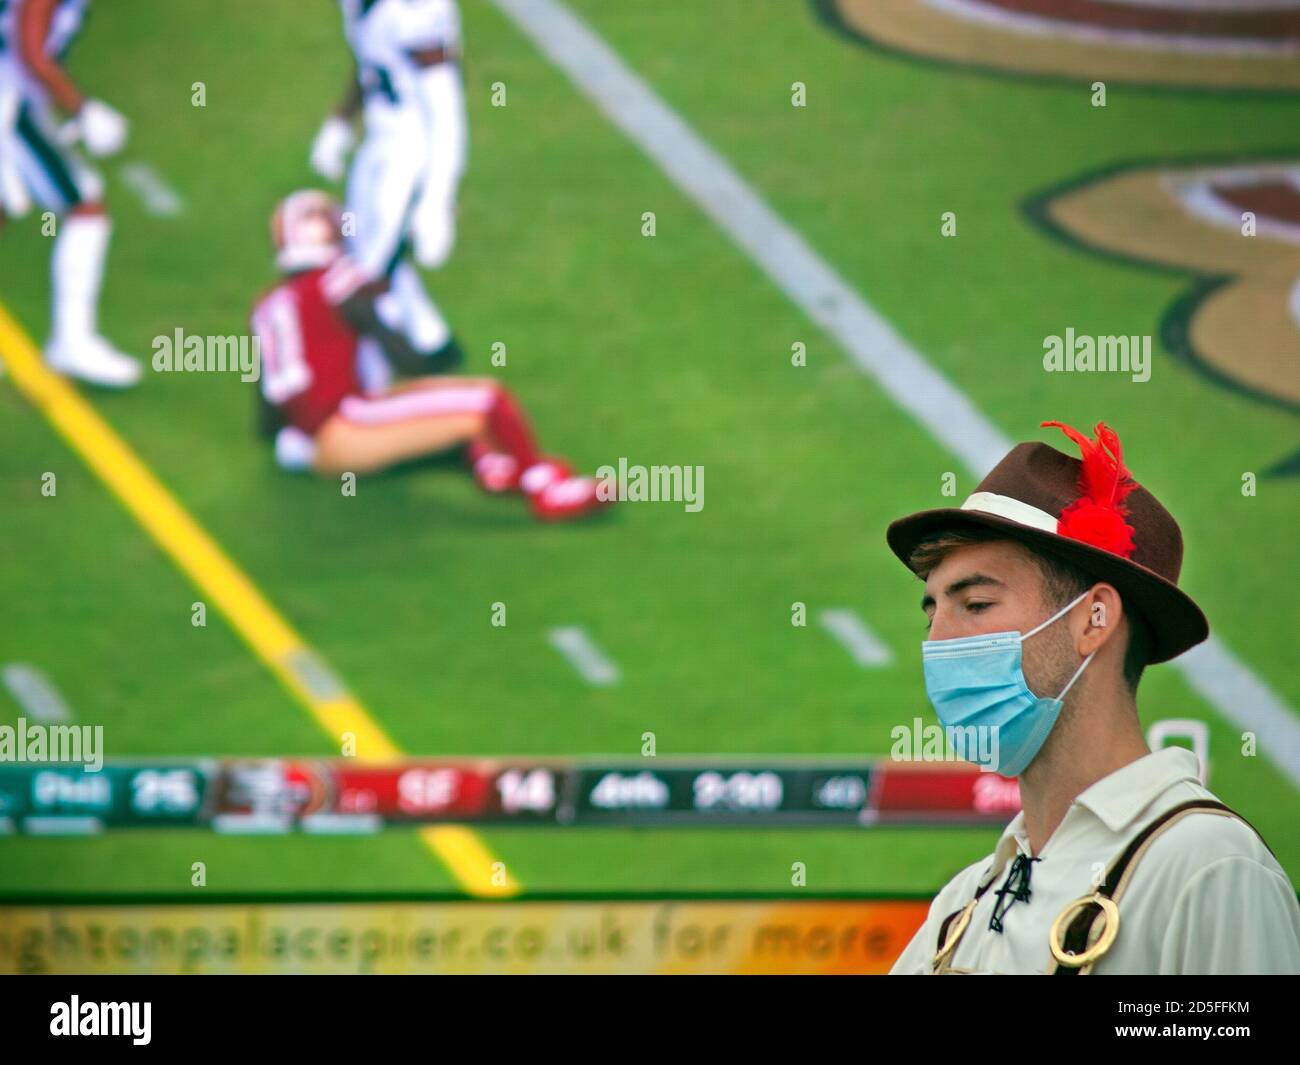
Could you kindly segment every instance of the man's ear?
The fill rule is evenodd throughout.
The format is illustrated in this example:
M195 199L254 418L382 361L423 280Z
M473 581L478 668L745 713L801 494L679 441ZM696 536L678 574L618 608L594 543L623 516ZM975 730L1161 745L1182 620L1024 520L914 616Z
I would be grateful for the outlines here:
M1081 625L1075 632L1076 650L1081 657L1097 652L1114 637L1124 618L1122 600L1117 590L1110 584L1102 582L1093 586L1081 604L1087 611Z

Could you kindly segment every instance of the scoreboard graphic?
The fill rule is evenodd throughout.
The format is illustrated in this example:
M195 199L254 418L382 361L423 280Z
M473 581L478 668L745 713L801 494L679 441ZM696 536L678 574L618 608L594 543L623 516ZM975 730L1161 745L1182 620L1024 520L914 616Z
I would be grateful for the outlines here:
M175 827L204 828L226 833L366 833L392 827L448 822L472 822L572 826L865 826L893 823L1002 824L1019 810L1018 783L964 764L790 759L737 761L665 759L632 761L493 759L450 759L371 763L345 759L207 759L105 764L98 772L78 764L0 766L0 833L87 834L112 829Z

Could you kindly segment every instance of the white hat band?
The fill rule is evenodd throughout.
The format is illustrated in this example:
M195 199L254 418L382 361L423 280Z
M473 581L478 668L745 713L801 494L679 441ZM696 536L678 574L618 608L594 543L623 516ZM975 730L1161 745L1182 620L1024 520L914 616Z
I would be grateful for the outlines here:
M1056 533L1058 529L1058 519L1043 510L1013 498L989 492L975 492L965 500L960 509L967 511L975 511L995 515L1045 532Z

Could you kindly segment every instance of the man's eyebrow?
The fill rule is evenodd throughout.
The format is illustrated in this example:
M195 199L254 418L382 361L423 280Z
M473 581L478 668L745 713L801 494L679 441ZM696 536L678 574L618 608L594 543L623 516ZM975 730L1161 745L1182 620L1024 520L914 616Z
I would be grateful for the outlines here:
M945 595L952 596L970 587L988 585L996 585L1000 587L1005 587L1004 582L987 575L977 573L950 584L945 590Z
M994 585L1005 588L1004 582L987 575L976 573L952 583L944 590L944 594L951 597L970 587L989 585ZM921 601L921 608L925 610L933 606L935 601L933 596L926 594Z

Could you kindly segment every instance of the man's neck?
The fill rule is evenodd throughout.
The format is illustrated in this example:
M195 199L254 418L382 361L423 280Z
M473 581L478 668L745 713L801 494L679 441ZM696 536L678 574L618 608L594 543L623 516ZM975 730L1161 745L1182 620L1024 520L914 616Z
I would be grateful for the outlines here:
M1081 702L1068 708L1037 757L1021 776L1019 786L1025 826L1033 856L1038 856L1061 822L1074 799L1094 783L1150 753L1139 724L1133 699L1098 700L1091 694L1080 692Z

